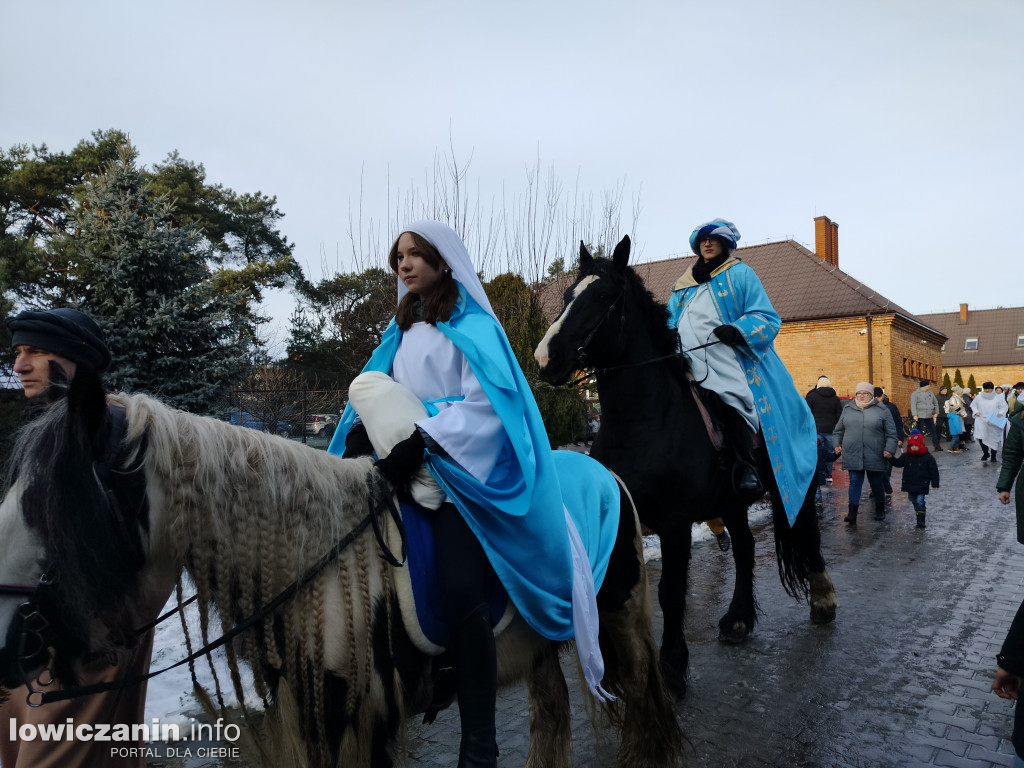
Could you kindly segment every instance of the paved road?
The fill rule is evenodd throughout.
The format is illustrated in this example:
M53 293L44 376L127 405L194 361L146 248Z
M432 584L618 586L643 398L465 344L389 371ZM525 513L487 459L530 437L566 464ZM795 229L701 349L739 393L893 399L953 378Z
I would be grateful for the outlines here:
M841 522L846 510L846 475L837 466L835 487L826 486L821 522L824 552L841 602L836 623L820 627L809 622L807 606L784 595L776 573L769 522L757 525L757 594L763 614L751 639L740 647L717 642L717 620L727 607L733 583L732 559L710 541L694 548L687 625L691 654L689 693L679 705L680 723L689 742L686 765L746 768L765 766L950 766L981 768L1012 765L1012 706L989 691L995 656L1024 592L1024 547L1016 543L1012 508L998 504L994 488L998 466L981 465L977 448L966 453L937 455L943 487L929 495L928 529L915 529L913 511L899 488L900 469L893 472L894 495L887 520L876 522L865 497L856 529ZM457 763L458 715L453 708L430 726L409 725L410 765L449 768ZM614 764L614 734L591 727L575 678L574 661L564 659L573 699L575 767L596 768ZM522 687L499 693L499 768L524 765L528 744L528 716ZM660 576L660 562L650 563L652 587Z
M1012 508L999 505L994 489L997 466L981 465L977 448L961 454L938 454L942 487L929 495L928 529L916 530L913 511L899 487L900 469L893 472L895 492L887 520L874 522L867 497L856 529L843 524L847 501L845 472L836 471L835 488L826 486L821 522L824 552L841 601L836 623L822 627L809 622L807 606L786 597L777 577L769 522L758 526L757 593L763 614L749 642L739 648L717 642L717 620L727 607L733 584L732 560L710 541L694 549L687 626L691 655L689 692L679 708L681 726L690 742L687 765L750 768L765 766L1009 766L1012 762L1012 706L989 691L997 651L1024 592L1024 547L1016 543ZM412 765L453 766L457 758L457 712L451 712L432 726L411 728ZM528 723L523 690L507 691L499 703L501 766L522 766L526 756ZM574 765L587 768L611 765L614 749L595 739L574 684ZM660 575L660 563L650 563L652 585ZM571 660L562 666L574 676Z

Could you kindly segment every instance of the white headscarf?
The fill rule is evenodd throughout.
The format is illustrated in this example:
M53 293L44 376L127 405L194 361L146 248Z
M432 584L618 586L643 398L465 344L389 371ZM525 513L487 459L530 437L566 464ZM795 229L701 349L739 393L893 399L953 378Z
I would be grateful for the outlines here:
M478 276L465 244L456 232L446 224L430 221L419 221L406 226L401 232L411 232L421 236L437 249L450 269L454 279L464 287L470 295L488 314L497 319ZM398 281L398 302L409 291L399 276Z

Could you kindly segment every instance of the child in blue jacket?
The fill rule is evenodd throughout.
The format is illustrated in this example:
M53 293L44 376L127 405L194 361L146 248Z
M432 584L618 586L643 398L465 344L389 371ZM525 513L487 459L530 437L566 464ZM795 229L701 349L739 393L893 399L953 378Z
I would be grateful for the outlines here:
M889 458L890 464L903 468L901 490L907 492L916 514L918 528L926 528L926 506L925 497L929 491L929 485L933 488L939 488L939 472L935 459L929 452L924 443L924 436L919 430L913 429L907 440L907 451L897 458Z

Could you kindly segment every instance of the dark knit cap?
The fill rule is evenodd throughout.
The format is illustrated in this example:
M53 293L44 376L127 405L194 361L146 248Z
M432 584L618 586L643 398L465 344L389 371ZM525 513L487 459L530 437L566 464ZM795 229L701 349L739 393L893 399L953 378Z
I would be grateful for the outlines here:
M931 381L922 379L919 383L921 388L929 385Z
M874 395L876 398L884 395L884 390L880 387L874 387Z
M25 311L6 319L6 324L12 335L12 347L30 346L58 355L76 363L86 364L101 372L110 365L111 355L106 345L102 331L93 319L78 310L67 308L46 311Z

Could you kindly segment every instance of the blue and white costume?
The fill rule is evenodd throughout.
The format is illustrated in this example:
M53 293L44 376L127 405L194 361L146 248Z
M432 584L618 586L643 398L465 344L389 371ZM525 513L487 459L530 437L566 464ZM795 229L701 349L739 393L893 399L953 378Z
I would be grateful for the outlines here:
M584 671L592 690L598 693L603 667L598 644L595 594L604 577L618 526L619 489L613 477L598 462L580 454L551 451L543 422L528 384L489 303L460 237L446 225L423 221L405 228L425 238L440 252L458 284L460 295L449 322L416 323L403 333L393 319L363 371L389 374L424 404L427 416L414 422L443 450L426 454L427 469L466 520L518 611L537 632L556 641L576 636ZM342 455L346 436L357 415L350 404L345 410L329 451ZM399 300L406 288L399 280Z
M774 348L773 341L782 324L755 272L735 256L730 256L713 271L708 282L697 283L691 266L675 284L668 303L670 327L676 328L695 379L702 387L717 392L724 402L741 413L753 431L761 429L790 526L794 523L805 494L811 485L816 465L816 432L812 414ZM685 351L715 340L713 328L729 323L739 331L745 344L734 347L719 343L691 352ZM715 220L728 225L730 240L739 240L739 234L730 223ZM694 240L700 229L690 238L696 252Z

